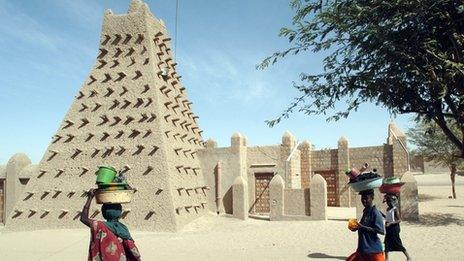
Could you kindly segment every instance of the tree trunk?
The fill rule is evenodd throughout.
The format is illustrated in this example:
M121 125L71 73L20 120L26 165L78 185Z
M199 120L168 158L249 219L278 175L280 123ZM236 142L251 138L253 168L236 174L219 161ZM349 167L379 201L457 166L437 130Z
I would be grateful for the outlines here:
M456 199L455 186L455 178L457 170L456 164L451 164L450 169L451 170L450 174L452 190L452 198L455 199Z
M450 129L443 115L444 114L439 114L434 118L434 122L439 126L445 135L457 148L460 152L460 158L464 158L464 141L460 140ZM464 131L464 130L461 129L461 131Z

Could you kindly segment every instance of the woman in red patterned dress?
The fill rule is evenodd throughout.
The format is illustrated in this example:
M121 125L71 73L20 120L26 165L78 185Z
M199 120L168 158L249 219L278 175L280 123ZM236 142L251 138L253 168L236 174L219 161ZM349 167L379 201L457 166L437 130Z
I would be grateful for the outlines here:
M91 235L88 260L91 261L140 261L141 259L140 254L126 226L118 221L122 213L122 208L121 204L102 204L102 214L106 221L101 221L90 219L88 215L91 202L95 194L95 190L91 189L88 194L87 202L85 204L82 211L80 221L91 229Z

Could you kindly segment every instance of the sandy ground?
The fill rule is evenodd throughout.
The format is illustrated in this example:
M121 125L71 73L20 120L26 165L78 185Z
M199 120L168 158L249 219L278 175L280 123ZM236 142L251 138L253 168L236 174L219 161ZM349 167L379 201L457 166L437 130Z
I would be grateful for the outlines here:
M450 187L450 182L451 184L449 173L445 174L429 174L415 175L416 179L418 183L418 186L446 186ZM464 185L464 177L462 176L456 175L455 180L456 185Z
M142 254L144 260L291 260L343 260L356 249L357 235L346 228L347 222L338 220L303 222L273 222L250 219L245 222L226 217L209 216L191 223L184 231L177 234L131 231ZM449 186L433 186L427 182L432 177L417 177L419 185L421 221L415 223L403 222L401 236L406 247L415 260L464 260L464 255L460 246L464 240L464 185L457 186L458 200L447 199L450 192ZM77 230L47 230L27 232L8 232L0 229L0 260L86 260L89 238L89 231L85 229ZM438 184L446 184L447 175L434 177ZM391 260L406 260L401 254L393 254ZM343 215L333 209L331 215Z

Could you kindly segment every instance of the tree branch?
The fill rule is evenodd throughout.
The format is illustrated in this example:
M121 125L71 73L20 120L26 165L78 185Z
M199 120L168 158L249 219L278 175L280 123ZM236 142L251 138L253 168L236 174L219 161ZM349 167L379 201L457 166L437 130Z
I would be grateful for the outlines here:
M459 140L456 136L450 129L447 124L445 118L444 120L443 114L437 114L434 120L437 124L443 131L444 133L448 138L454 144L459 148L460 148L461 153L464 157L463 142Z

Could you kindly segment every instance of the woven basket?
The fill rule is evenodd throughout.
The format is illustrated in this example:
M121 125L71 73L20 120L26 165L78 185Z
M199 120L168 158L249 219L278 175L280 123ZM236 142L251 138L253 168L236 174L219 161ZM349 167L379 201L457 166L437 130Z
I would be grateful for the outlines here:
M132 197L134 192L134 190L113 190L115 191L102 190L98 189L95 193L95 196L97 204L120 204L127 203L131 202Z

